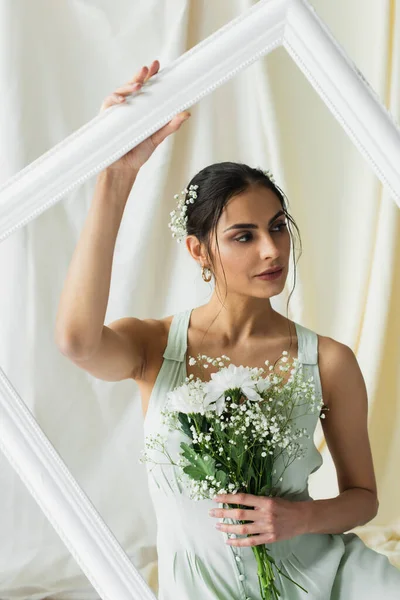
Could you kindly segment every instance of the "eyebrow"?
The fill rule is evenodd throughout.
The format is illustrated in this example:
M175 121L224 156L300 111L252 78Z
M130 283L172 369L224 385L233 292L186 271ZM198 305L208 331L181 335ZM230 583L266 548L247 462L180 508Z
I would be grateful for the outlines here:
M234 229L256 229L259 227L255 224L251 223L237 223L232 225L223 231L224 232ZM280 216L285 214L283 210L281 210L278 212L269 220L268 225L270 225Z

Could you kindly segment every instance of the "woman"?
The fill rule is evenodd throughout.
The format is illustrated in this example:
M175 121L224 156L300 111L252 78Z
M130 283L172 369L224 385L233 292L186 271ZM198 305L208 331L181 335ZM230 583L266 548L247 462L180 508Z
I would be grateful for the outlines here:
M210 356L228 355L233 364L263 367L266 359L275 364L285 349L298 358L307 374L313 376L317 392L324 400L327 416L322 422L325 437L336 467L340 494L335 498L314 501L308 494L308 476L322 465L322 458L311 440L306 458L285 472L278 498L259 497L248 494L224 495L213 500L191 501L183 491L169 464L149 471L149 488L158 519L159 600L257 600L261 599L252 545L266 544L281 570L307 590L308 594L280 574L275 575L283 598L318 600L373 598L382 593L386 600L400 598L400 571L390 564L387 558L367 547L355 534L342 533L370 521L378 512L377 490L367 428L367 394L362 374L352 349L328 337L321 336L272 310L269 298L282 292L288 272L291 238L290 223L297 227L287 211L283 195L266 172L229 161L208 166L192 178L169 225L201 267L204 281L215 280L215 290L208 304L161 319L123 318L104 326L114 247L125 204L139 170L163 139L177 130L188 115L184 112L100 173L88 217L69 269L57 315L57 339L60 350L80 367L102 380L112 381L133 378L141 389L145 435L161 430L161 412L168 392L184 381L186 375L205 377L187 359L200 353ZM101 110L120 102L158 72L159 64L156 60L104 101ZM312 440L318 418L324 414L311 416L300 425L307 428ZM174 433L169 442L171 454L179 448L180 439ZM249 509L220 508L229 504L241 504ZM273 270L276 275L259 276L263 272Z

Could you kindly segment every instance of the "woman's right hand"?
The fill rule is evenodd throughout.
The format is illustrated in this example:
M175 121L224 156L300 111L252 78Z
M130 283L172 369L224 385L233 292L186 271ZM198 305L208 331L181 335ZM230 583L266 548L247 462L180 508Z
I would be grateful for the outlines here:
M172 120L154 133L107 167L107 170L129 173L138 171L143 164L147 161L157 147L166 137L180 128L181 124L191 116L190 111L183 111L175 116ZM128 82L115 90L115 92L106 97L101 106L100 113L115 104L124 104L126 96L140 89L145 82L158 72L160 65L158 60L153 60L149 70L146 65Z

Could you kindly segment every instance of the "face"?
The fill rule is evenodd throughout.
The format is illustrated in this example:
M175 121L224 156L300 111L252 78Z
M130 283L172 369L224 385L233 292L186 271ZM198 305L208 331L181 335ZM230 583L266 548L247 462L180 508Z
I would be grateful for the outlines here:
M287 220L282 210L281 203L273 191L256 185L246 192L232 198L225 207L218 222L216 231L218 239L220 258L214 237L211 247L214 259L216 281L221 285L221 289L225 289L224 278L221 261L225 271L226 282L229 292L250 295L254 297L265 298L279 294L283 290L287 276L290 253L290 236L287 226ZM266 270L276 267L283 267L281 275L274 279L262 279L256 276Z

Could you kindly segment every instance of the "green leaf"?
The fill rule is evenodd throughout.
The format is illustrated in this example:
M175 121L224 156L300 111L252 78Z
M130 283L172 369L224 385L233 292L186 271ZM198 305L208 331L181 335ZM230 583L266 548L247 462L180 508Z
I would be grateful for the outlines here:
M209 423L205 415L197 414L197 415L199 426L200 431L204 433L207 433L209 429Z
M241 473L246 472L246 460L248 460L248 454L240 444L235 445L231 445L231 466L237 473Z
M267 495L270 491L271 487L267 484L266 484L260 489L259 494L260 495Z
M181 442L180 446L182 449L182 455L188 460L195 463L197 459L198 454L194 451L193 447L184 442Z
M253 478L256 476L254 470L252 463L250 462L248 465L247 471L247 475L248 479Z
M182 470L196 480L202 480L208 475L215 476L215 465L216 461L208 454L204 456L208 456L207 460L200 454L196 453L194 449L182 441L180 445L182 449L182 455L192 464L187 466ZM189 472L184 469L189 469Z
M228 478L227 473L221 470L217 470L215 476L215 477L222 487L225 488L227 481Z
M203 470L191 465L186 465L188 466L183 467L183 471L193 479L197 481L203 481L205 478Z
M188 418L188 415L182 412L178 413L178 417L179 421L181 424L183 432L191 439L193 439L192 431L190 430L190 426Z

